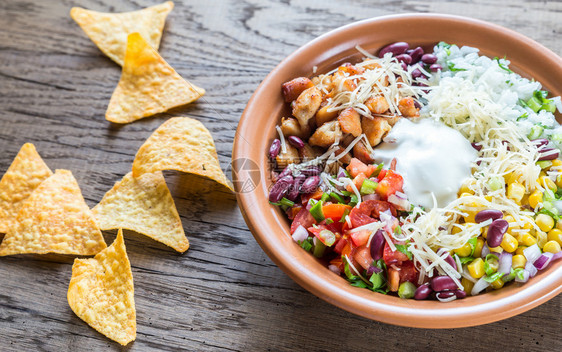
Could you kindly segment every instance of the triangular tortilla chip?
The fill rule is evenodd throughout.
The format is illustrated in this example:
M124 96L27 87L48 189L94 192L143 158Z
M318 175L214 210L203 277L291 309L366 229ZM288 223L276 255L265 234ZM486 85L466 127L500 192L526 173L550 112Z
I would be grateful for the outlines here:
M172 108L193 102L205 94L205 90L194 85L182 78L137 32L129 35L125 60L120 80L110 100L106 113L106 120L117 123L128 123L149 116L166 111Z
M165 170L175 170L207 177L219 183L232 190L232 186L221 169L212 136L202 123L189 117L176 117L168 120L155 130L140 148L135 157L132 168L133 176L137 177L142 174Z
M144 37L151 47L158 49L160 42L167 15L172 10L174 6L173 2L169 1L164 3L136 11L121 13L106 13L88 10L78 7L73 7L70 12L70 15L104 54L120 65L123 66L127 41L127 36L132 33L138 32Z
M134 179L131 172L124 176L122 180L116 183L113 188L106 193L100 203L94 207L92 211L101 229L106 230L121 228L131 230L143 234L169 246L180 252L185 252L189 247L189 242L185 235L180 218L173 199L167 186L162 171L144 174Z
M52 175L52 171L48 167L41 158L37 152L34 145L30 143L26 143L21 148L10 166L0 181L0 233L6 233L13 224L17 215L23 203L40 183Z
M106 247L104 239L90 210L85 202L78 185L71 172L67 170L56 170L55 174L48 178L40 184L23 204L16 218L16 223L9 229L0 247L0 256L28 253L35 253L39 254L50 253L85 255L94 255Z
M127 255L121 228L113 244L100 252L94 258L86 259L75 259L72 269L72 275L69 285L67 296L69 305L76 315L96 330L111 339L125 346L136 338L136 312L135 308L133 278L130 263Z

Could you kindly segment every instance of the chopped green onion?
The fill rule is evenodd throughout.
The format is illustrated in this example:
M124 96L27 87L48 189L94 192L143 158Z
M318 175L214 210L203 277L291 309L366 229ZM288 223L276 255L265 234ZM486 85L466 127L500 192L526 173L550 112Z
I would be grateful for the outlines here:
M468 240L467 243L469 243L471 247L471 252L470 257L473 256L477 242L477 238L475 237Z
M510 273L501 277L501 280L505 283L509 282L515 279L516 275L515 272L513 268L511 268L510 271Z
M443 41L440 41L437 45L440 47L442 47L446 49L449 49L452 45L447 43Z
M526 107L528 107L527 103L523 100L521 99L519 99L518 102L521 106ZM527 114L528 117L528 113L524 113Z
M557 134L552 134L550 137L551 140L555 142L562 143L562 133L555 133Z
M553 100L548 100L547 98L547 101L542 104L541 109L555 114L556 108L555 104Z
M373 194L378 185L378 183L369 179L365 179L361 187L360 192L363 195Z
M327 193L323 193L322 197L321 197L320 201L325 202L326 202L330 199L330 195Z
M494 254L489 254L485 257L484 268L486 275L490 276L491 275L497 271L499 267L499 258ZM496 280L491 280L494 281Z
M533 92L533 96L539 101L544 103L545 100L548 95L548 91L547 91L538 90Z
M460 68L456 68L454 63L449 61L447 64L448 67L450 71L456 72L459 71L466 71L466 69Z
M523 113L525 114L520 115L517 119L517 121L518 121L528 118L529 115L528 112Z
M299 241L298 243L305 251L309 252L312 248L313 245L312 244L313 240L312 237L309 237L303 241Z
M552 161L548 160L542 160L544 161L539 161L536 163L541 169L545 169L551 166L552 166Z
M499 61L501 60L497 57L495 57L494 60L496 60L498 64L499 67L504 70L510 73L513 73L513 71L509 69L507 65Z
M330 195L330 197L334 199L339 203L345 203L345 200L341 196L334 192L331 192Z
M335 243L336 238L335 234L332 231L325 229L319 232L317 236L320 241L326 246L330 247L331 246Z
M408 281L406 281L399 285L398 294L400 298L407 299L413 298L416 290L416 286L412 283Z
M295 206L293 205L296 204L292 201L284 197L283 197L279 203L282 205L289 207Z
M497 177L492 177L488 180L487 185L488 189L492 192L495 191L502 189L505 185L505 180L504 182L503 178Z
M309 211L316 221L319 222L325 219L325 217L322 210L323 202L321 201L316 201Z
M461 257L459 258L462 265L472 262L475 258L471 257ZM456 257L456 254L455 255Z
M533 96L526 102L528 107L535 112L535 113L539 111L542 105L541 101L540 100Z
M339 222L341 223L345 223L346 222L346 218L349 214L350 213L350 209L348 208L346 209L345 209L343 214Z
M349 197L353 195L354 194L353 192L345 191L341 191L341 193L345 196Z
M524 280L524 269L522 268L518 268L514 270L514 273L517 278L519 278L519 280Z
M357 196L356 194L352 194L350 198L350 202L347 204L349 205L353 207L353 206L357 205L358 201L359 201Z
M328 225L334 223L334 220L330 218L326 218L325 221L326 224Z
M382 170L384 166L384 163L379 163L381 164L378 164L376 169L374 171L370 176L371 177L377 177L380 173Z
M490 275L491 274L488 274L482 278L485 280L485 281L491 283L501 278L504 274L499 272L497 272Z
M528 136L529 139L532 140L539 138L542 134L544 130L542 126L538 125L534 125L531 129L531 130Z
M313 255L318 258L321 258L324 254L326 247L326 245L320 241L318 240L317 240L315 245L314 246Z

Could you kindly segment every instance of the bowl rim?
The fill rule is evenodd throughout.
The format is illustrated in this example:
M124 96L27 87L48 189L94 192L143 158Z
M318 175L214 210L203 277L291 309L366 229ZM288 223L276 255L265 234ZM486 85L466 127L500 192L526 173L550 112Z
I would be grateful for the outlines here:
M305 289L322 299L352 313L374 320L397 325L424 328L450 328L474 326L493 322L522 313L554 297L562 291L562 264L560 260L532 281L525 284L512 295L504 293L504 289L458 301L445 304L433 301L417 301L407 304L408 300L382 295L372 296L373 292L363 289L341 287L335 275L333 280L327 280L317 277L314 269L300 262L303 257L289 258L281 251L277 250L279 236L269 236L272 224L263 219L260 213L277 221L277 226L283 226L279 221L280 211L272 215L273 210L246 211L259 201L257 192L241 192L242 183L236 170L240 170L241 164L252 150L244 137L246 131L254 127L253 117L259 101L263 99L265 86L290 62L339 35L366 26L393 21L403 21L423 19L427 21L458 22L470 26L474 26L507 37L526 47L525 50L539 50L541 61L553 64L562 71L562 58L542 45L515 31L484 21L455 15L406 13L382 16L354 22L327 32L302 46L279 63L260 84L250 99L240 119L234 142L232 158L233 162L232 173L239 207L247 225L258 243L265 252L284 272ZM361 293L357 290L366 291L370 296ZM262 179L266 172L259 175Z

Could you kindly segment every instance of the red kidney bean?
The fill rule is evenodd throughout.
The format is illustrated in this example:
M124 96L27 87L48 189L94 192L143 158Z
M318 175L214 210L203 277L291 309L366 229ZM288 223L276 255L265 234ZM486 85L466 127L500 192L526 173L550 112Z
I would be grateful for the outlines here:
M429 296L433 291L429 286L428 284L422 284L424 285L420 285L416 290L414 295L414 299L419 300L423 300L428 298Z
M295 147L299 149L303 148L305 145L305 144L302 139L296 136L289 136L288 138L288 142Z
M304 193L311 193L315 192L320 182L320 177L318 176L309 176L303 183L301 187L301 191Z
M453 279L448 276L438 276L434 278L433 278L431 282L431 287L434 291L438 292L443 291L449 291L456 290L457 286L453 280Z
M272 160L274 160L278 155L280 151L281 147L281 143L279 139L274 139L270 147L269 152L269 158Z
M403 70L406 71L407 71L408 67L408 66L405 62L401 62L400 64Z
M432 72L436 72L442 70L442 66L438 64L432 64L429 68Z
M307 176L311 176L318 175L321 173L321 168L318 166L309 166L299 171L303 174Z
M396 58L399 62L402 62L408 65L412 62L412 59L410 55L406 54L399 54L401 55L397 55Z
M467 295L467 293L465 291L461 290L455 290L454 292L456 296L458 299L462 299L466 297Z
M285 195L289 190L293 183L293 176L284 176L275 183L270 190L269 201L275 203L279 202Z
M294 201L298 196L300 192L300 189L302 184L306 178L306 176L304 175L300 175L294 177L293 183L290 188L286 196L286 198L292 201Z
M503 214L501 211L492 209L486 209L481 211L480 211L476 214L475 219L475 223L480 223L485 221L489 219L495 220L503 218Z
M413 78L415 79L423 76L422 72L417 68L415 69L411 72L412 79Z
M452 258L450 254L448 254L448 255L444 260L456 270L457 270L457 266L456 261Z
M280 179L288 175L292 176L292 171L290 167L286 167L278 176L278 179Z
M422 106L421 105L417 100L414 100L414 105L417 109L421 109Z
M429 65L433 64L437 61L437 57L433 54L431 54L427 53L429 54L425 54L421 57L421 61L425 63L425 64L429 64Z
M385 244L385 239L383 234L383 230L379 229L375 234L371 240L370 245L370 252L371 256L374 260L378 260L382 258L384 246Z
M444 299L449 298L456 295L454 291L445 291L441 292L437 292L435 296L441 299Z
M547 145L549 142L549 140L544 138L539 138L541 139L536 139L532 140L533 144L535 144L538 149L540 149L540 147Z
M406 53L411 56L412 62L411 60L411 64L415 64L416 63L420 60L424 53L423 49L420 47L416 47L416 48L408 51L411 51Z
M394 56L399 55L405 53L408 48L409 50L409 44L405 42L396 42L394 43L386 46L380 50L378 56L382 58L386 53L391 52Z
M475 150L480 151L482 149L482 145L472 142L474 143L471 143L472 146Z
M487 243L491 248L496 247L500 245L503 239L504 235L507 231L509 224L506 220L502 219L497 219L492 222L489 226L487 234Z
M544 148L539 151L541 151L541 155L538 160L538 161L553 160L558 158L559 156L559 151L556 151L556 153L553 153L551 152L556 149L551 148ZM546 155L544 154L549 153Z

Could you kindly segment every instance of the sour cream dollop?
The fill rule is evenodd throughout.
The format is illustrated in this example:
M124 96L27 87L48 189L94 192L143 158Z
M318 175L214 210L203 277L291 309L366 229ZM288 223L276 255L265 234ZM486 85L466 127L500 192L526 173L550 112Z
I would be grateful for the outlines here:
M477 153L468 140L462 136L460 132L431 119L422 119L416 123L406 118L402 118L396 123L380 145L375 149L374 156L377 162L383 162L387 168L394 157L397 161L395 170L404 177L403 189L411 203L433 209L434 204L432 194L436 197L438 207L443 207L457 198L457 192L464 181L471 176L471 165L477 157Z

